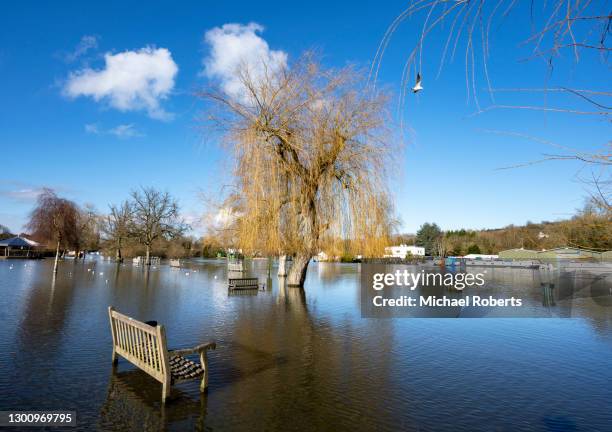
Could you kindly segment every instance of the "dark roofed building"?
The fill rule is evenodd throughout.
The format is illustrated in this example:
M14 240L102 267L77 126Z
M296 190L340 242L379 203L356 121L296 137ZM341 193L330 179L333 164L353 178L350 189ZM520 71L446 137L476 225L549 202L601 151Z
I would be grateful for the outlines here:
M18 236L3 240L0 240L0 258L35 258L40 256L39 251L36 249L41 245L33 240Z

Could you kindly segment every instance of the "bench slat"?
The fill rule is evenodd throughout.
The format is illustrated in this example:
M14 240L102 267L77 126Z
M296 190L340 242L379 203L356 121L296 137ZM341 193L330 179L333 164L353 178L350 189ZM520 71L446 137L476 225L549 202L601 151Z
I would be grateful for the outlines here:
M228 278L228 284L230 289L253 289L258 288L259 282L257 278Z

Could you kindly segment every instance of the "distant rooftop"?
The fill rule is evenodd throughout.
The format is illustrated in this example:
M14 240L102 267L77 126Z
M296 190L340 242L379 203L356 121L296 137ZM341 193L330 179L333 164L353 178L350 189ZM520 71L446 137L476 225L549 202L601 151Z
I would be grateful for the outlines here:
M41 246L40 244L32 240L22 237L19 236L3 240L0 240L0 247L10 247L14 248L21 247L28 247L28 248Z

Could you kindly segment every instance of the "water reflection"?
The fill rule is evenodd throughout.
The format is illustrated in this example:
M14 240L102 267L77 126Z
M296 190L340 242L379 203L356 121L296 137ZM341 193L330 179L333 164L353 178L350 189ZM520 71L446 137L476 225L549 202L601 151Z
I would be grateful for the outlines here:
M264 260L249 263L245 276L256 276L267 288L248 295L229 295L224 261L189 261L180 270L161 265L151 269L101 262L67 263L52 280L52 264L43 261L13 270L0 261L0 310L4 326L0 327L0 405L5 409L76 409L80 430L291 430L545 430L552 424L573 424L583 430L609 430L612 370L608 367L612 351L610 308L602 308L610 299L610 279L595 279L583 274L488 269L492 290L511 289L555 311L572 295L571 316L579 319L507 320L361 319L358 265L312 263L305 290L281 284ZM155 320L165 325L170 348L185 348L215 338L218 348L210 353L209 392L201 397L197 381L175 385L168 405L160 406L160 384L122 359L111 373L111 339L106 308L109 304L140 321ZM523 420L514 422L518 412Z
M173 405L170 409L164 404L160 403L159 392L156 386L157 382L139 371L134 370L119 372L112 367L105 399L99 413L98 429L116 431L123 430L164 431L180 425L179 429L201 431L206 430L205 423L206 418L207 394L202 392L199 398L195 399L179 389L173 389Z

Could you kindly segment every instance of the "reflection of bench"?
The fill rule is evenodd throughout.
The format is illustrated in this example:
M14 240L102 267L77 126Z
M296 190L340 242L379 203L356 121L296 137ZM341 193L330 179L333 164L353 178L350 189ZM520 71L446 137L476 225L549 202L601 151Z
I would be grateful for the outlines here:
M230 290L253 289L258 289L258 278L229 278L228 281Z
M118 354L163 384L162 393L163 403L170 393L171 385L181 381L201 378L200 391L204 391L208 385L208 367L207 350L216 348L215 342L209 342L190 349L174 350L168 350L166 341L165 330L163 326L158 325L154 327L117 312L109 306L109 314L113 343L112 362L116 364ZM184 357L184 356L197 353L200 357L199 364Z
M244 270L243 262L241 261L229 261L228 264L228 271L241 272L245 271Z

